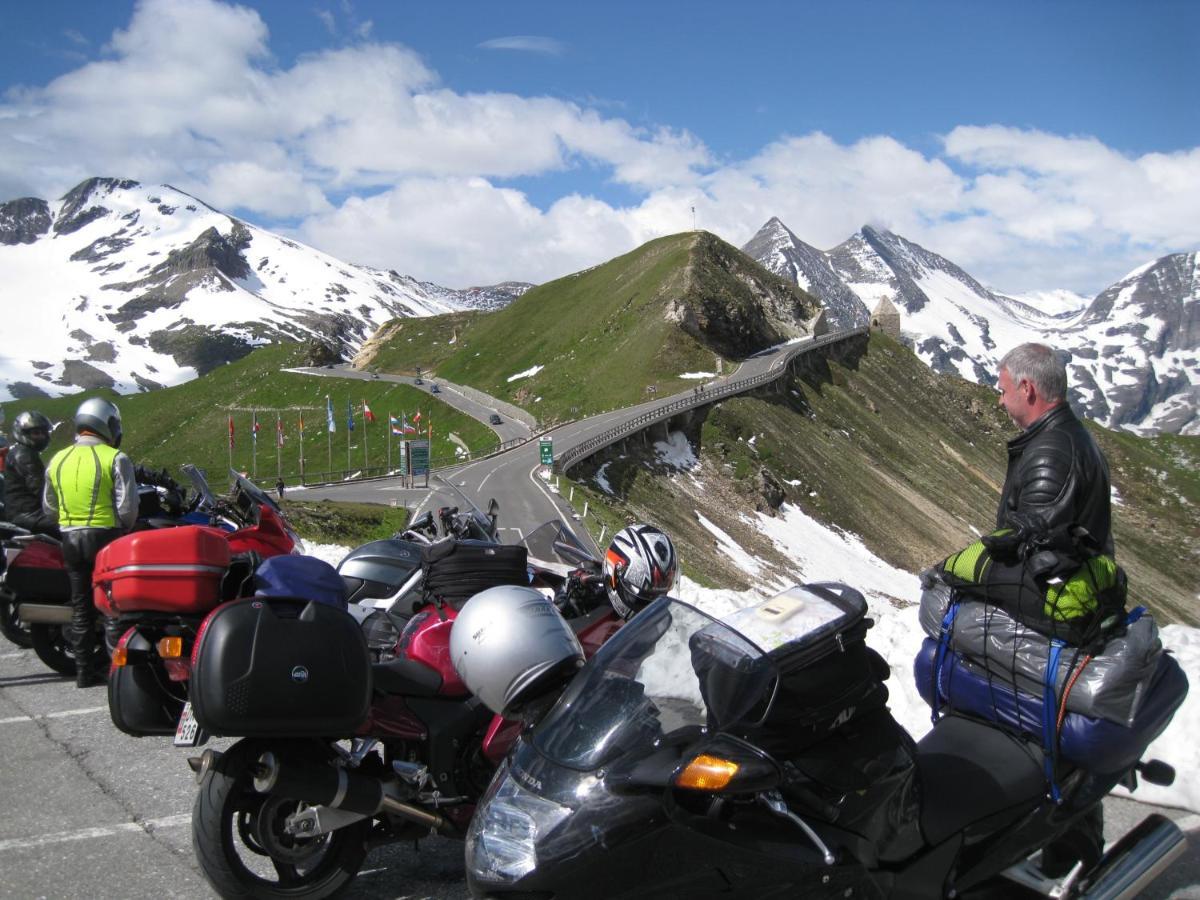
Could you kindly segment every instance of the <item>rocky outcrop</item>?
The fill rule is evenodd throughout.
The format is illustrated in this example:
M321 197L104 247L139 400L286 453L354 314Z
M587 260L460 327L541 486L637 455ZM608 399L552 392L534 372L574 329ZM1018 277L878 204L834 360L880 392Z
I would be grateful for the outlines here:
M0 245L32 244L40 237L49 232L52 222L47 202L37 198L22 198L0 204Z

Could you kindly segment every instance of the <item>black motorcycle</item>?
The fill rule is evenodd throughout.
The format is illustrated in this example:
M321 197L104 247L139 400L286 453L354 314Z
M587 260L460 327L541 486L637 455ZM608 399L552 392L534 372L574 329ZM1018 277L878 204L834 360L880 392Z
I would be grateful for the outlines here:
M920 898L985 896L1134 897L1185 850L1185 837L1168 818L1152 814L1098 859L1083 853L1055 878L1042 869L1044 848L1080 835L1103 798L1115 785L1170 784L1174 772L1164 763L1139 761L1145 747L1163 730L1186 693L1186 679L1172 659L1148 702L1150 722L1096 772L1061 759L1048 768L1040 741L961 714L947 714L916 744L886 710L886 663L865 646L866 606L860 594L841 584L808 585L719 621L682 602L665 597L634 618L579 673L544 718L521 737L481 801L467 840L467 873L473 895L493 898L836 897Z

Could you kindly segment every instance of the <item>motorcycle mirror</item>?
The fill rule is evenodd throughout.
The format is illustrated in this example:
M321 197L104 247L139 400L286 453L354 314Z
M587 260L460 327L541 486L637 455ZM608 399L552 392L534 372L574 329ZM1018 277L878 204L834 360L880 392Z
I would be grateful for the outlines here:
M675 787L714 793L757 793L776 789L782 782L782 770L776 761L758 747L746 741L728 734L719 734L690 749L684 757L685 761L671 780Z

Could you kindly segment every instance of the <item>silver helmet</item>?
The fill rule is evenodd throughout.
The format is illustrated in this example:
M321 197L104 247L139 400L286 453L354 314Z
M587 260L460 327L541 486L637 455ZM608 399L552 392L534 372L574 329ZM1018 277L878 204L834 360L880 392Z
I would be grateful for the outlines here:
M678 560L674 546L668 535L652 525L638 524L624 528L616 534L606 552L604 562L604 580L611 605L622 618L628 619L650 603L669 592L674 585L678 570Z
M120 446L122 435L121 418L118 406L102 398L92 398L85 401L78 407L74 419L76 433L85 430L92 432L104 439L106 443L115 448Z
M493 712L507 718L517 715L532 701L540 699L569 680L585 659L582 647L571 628L548 598L531 587L510 585L490 588L473 596L464 606L454 622L450 639L451 660L457 673L469 689Z

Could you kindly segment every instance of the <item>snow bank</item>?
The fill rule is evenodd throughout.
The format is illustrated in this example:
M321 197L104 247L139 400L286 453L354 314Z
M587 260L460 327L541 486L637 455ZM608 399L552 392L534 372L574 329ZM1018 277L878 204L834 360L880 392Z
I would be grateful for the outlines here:
M508 377L505 381L510 382L535 375L543 369L544 365L535 365L529 369L515 374Z

